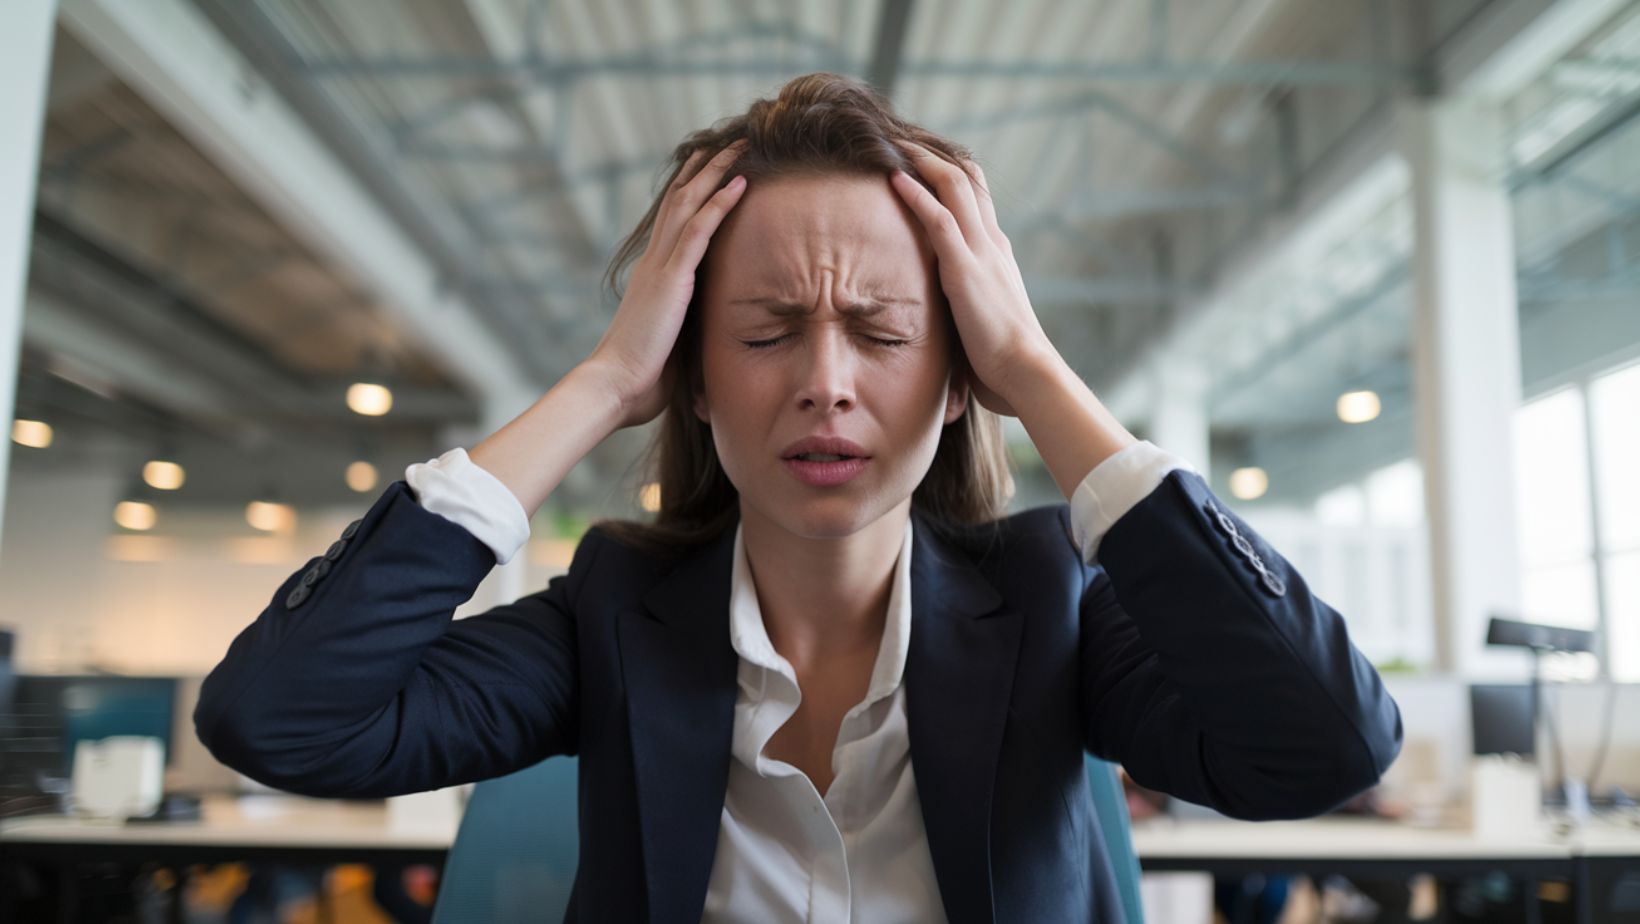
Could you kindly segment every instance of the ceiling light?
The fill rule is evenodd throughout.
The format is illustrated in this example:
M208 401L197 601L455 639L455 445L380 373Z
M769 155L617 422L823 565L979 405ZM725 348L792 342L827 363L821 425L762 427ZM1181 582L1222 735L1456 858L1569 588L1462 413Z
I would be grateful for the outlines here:
M1345 392L1337 400L1337 415L1341 421L1352 424L1368 422L1377 418L1381 410L1381 403L1377 394L1369 390Z
M1241 500L1254 500L1264 495L1268 488L1268 475L1261 467L1244 467L1233 470L1229 479L1229 485L1232 496Z
M185 480L185 470L178 463L162 460L151 460L143 467L143 478L145 483L158 490L175 490L181 487Z
M393 400L391 391L383 385L367 383L355 383L349 386L346 399L348 407L356 413L366 416L383 416L391 409Z
M660 511L660 485L656 482L645 483L640 489L639 496L640 507L645 511L653 513Z
M266 532L285 533L294 528L295 522L295 510L287 504L263 501L251 501L246 508L246 522L254 528Z
M373 490L377 485L379 476L376 467L367 461L359 460L348 464L345 474L345 480L348 487L355 492L364 493Z
M24 446L35 448L46 448L50 446L53 438L53 428L43 421L27 419L15 419L13 423L12 436L13 441Z
M122 501L114 508L113 519L118 525L126 529L138 531L145 531L152 528L156 521L156 510L151 504L137 501Z

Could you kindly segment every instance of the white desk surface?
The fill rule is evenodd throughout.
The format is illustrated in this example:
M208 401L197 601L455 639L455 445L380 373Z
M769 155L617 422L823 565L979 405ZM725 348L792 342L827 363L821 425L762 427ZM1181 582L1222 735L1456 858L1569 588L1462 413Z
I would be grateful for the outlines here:
M1152 819L1133 825L1133 843L1140 858L1208 858L1227 859L1290 858L1394 860L1485 858L1494 859L1538 859L1584 855L1640 857L1640 828L1597 819L1578 831L1561 835L1548 823L1532 833L1508 838L1479 836L1467 827L1424 828L1375 818L1325 817L1300 821L1256 822L1201 819Z
M1571 835L1559 835L1547 824L1532 835L1512 838L1480 837L1466 827L1423 828L1384 820L1344 817L1326 817L1299 821L1259 822L1200 819L1152 819L1133 825L1133 843L1140 858L1207 858L1240 859L1307 857L1321 859L1553 858L1576 855L1640 857L1640 827L1598 818ZM72 842L334 848L447 849L454 840L457 820L394 822L385 803L313 799L288 795L207 796L202 803L203 821L134 824L59 816L27 816L0 821L0 841L35 843Z
M202 802L202 820L135 824L60 816L27 816L0 821L0 841L40 843L84 843L336 848L447 849L455 838L455 825L426 821L402 824L392 821L385 803L313 799L290 795L206 796Z

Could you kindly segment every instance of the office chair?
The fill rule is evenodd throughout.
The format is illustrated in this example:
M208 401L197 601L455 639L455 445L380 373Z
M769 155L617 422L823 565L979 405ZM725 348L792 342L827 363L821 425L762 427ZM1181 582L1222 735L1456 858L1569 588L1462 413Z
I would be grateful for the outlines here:
M442 874L432 924L484 921L494 924L520 924L562 920L577 867L577 760L559 756L506 776L480 782L473 789ZM1139 865L1133 848L1126 801L1114 764L1089 756L1087 770L1097 817L1115 868L1121 899L1129 924L1144 924L1139 888Z
M505 776L483 781L473 787L441 876L431 924L462 924L479 920L493 924L537 924L564 919L578 860L577 759L558 756Z

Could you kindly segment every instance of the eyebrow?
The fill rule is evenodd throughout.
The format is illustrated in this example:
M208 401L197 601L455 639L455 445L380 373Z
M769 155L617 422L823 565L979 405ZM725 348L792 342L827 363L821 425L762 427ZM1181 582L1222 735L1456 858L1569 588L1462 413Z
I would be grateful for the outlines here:
M839 306L838 312L863 318L873 316L892 306L921 306L922 300L898 296L876 296L861 299ZM769 313L779 317L810 314L811 309L804 305L773 297L764 296L734 299L729 301L729 305L751 305L765 308Z

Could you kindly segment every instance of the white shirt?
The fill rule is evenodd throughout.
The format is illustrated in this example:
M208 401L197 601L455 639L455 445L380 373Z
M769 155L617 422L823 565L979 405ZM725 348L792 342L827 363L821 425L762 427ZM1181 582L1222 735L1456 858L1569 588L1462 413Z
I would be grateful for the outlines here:
M771 737L796 712L802 697L793 668L769 643L738 523L736 529L730 607L731 641L739 660L730 772L703 917L704 921L817 922L916 922L945 920L912 772L903 679L911 625L910 567L914 529L908 520L892 583L883 637L865 698L845 713L832 754L833 781L824 798L802 770L762 753ZM465 527L493 550L504 565L528 540L529 524L521 505L506 486L456 448L433 460L408 466L406 480L423 507ZM1071 499L1072 530L1085 562L1094 562L1099 540L1116 520L1150 493L1172 469L1195 467L1143 440L1103 461L1080 482Z

